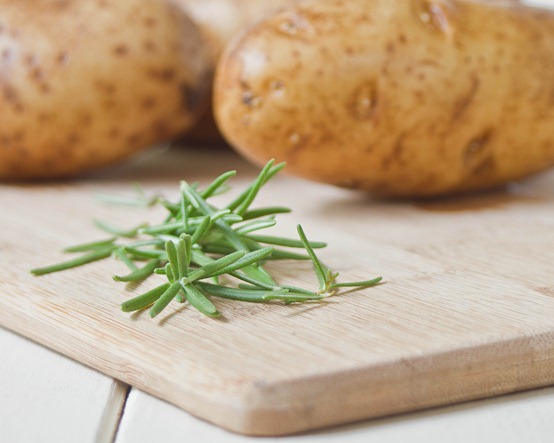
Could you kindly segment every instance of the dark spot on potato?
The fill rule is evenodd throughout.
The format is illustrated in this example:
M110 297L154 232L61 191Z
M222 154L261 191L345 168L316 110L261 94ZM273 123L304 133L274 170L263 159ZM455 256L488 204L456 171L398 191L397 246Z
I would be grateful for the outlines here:
M471 170L472 176L481 176L492 175L492 174L496 167L496 162L493 156L490 156L485 158L475 167Z
M63 51L63 52L58 53L56 57L56 63L60 65L67 65L69 62L69 55L67 52Z
M14 132L11 138L13 142L17 143L21 143L24 139L25 137L25 133L23 130L19 130Z
M141 139L141 135L138 133L130 133L126 138L127 145L131 147L135 147L140 143Z
M466 163L471 162L474 157L481 155L490 139L490 131L488 130L482 134L478 136L473 138L466 146L464 153L464 160Z
M250 108L254 108L260 105L260 98L254 94L252 90L248 89L243 91L241 96L241 100L243 104L244 104Z
M187 83L181 83L181 93L183 101L183 105L186 109L194 111L200 107L204 102L205 96L205 92L203 87L197 88L191 86Z
M13 146L14 145L19 144L17 143L21 140L15 140L15 135L11 135L4 134L0 135L0 150L8 151L12 150Z
M463 162L469 174L476 176L490 173L496 166L494 155L489 149L490 145L490 141L493 135L493 129L487 129L480 134L469 141L466 146L463 152Z
M405 149L404 142L407 134L404 132L397 136L393 144L390 154L384 157L382 163L382 167L387 170L393 163L400 164L402 163L402 157Z
M152 68L147 71L147 75L153 79L158 81L167 82L175 79L177 73L176 73L175 69L171 68Z
M62 10L67 8L70 4L70 1L66 0L58 0L58 1L53 3L51 6L54 9Z
M101 102L104 109L109 110L114 109L116 106L116 102L112 99L108 99L110 98L106 99Z
M480 84L479 78L476 74L472 74L470 86L467 92L454 103L452 115L452 121L456 121L463 115L470 105L474 98L479 88Z
M52 116L50 113L46 112L39 112L37 116L39 121L42 122L47 122L52 120Z
M419 90L414 90L414 96L419 105L426 103L426 96L427 96L426 92Z
M107 95L111 95L115 93L116 89L115 85L109 81L103 80L99 79L101 80L95 80L93 83L97 90Z
M0 135L0 149L4 150L8 150L8 149L12 143L12 138L6 135Z
M16 113L23 113L25 110L25 108L21 102L19 95L15 89L11 85L3 84L2 87L2 93L5 100L12 105L13 109Z
M157 102L155 97L147 96L149 97L144 97L141 102L142 109L149 110L155 107L156 103Z
M405 34L401 33L400 32L398 39L399 42L403 44L407 43L407 38Z
M146 17L143 21L144 25L147 27L155 27L157 24L157 20L152 17Z
M389 55L394 53L396 48L394 44L395 43L389 42L386 46L386 51Z
M83 111L78 111L76 115L76 119L79 125L85 127L90 126L93 120L92 115L86 110L81 110Z
M3 48L0 54L1 59L2 57L3 62L11 61L13 58L13 51L9 48Z
M121 44L114 46L113 51L116 56L121 57L128 55L130 51L128 47L128 46Z
M372 23L373 21L369 15L365 13L361 13L359 17L360 23L365 23L363 24ZM345 6L347 5L342 4Z
M23 156L28 157L32 156L33 152L34 152L28 144L24 144L19 147L19 148Z
M348 104L351 115L358 120L366 120L374 117L378 106L378 88L376 80L371 80L358 87L354 92Z
M164 138L168 137L168 136L171 132L169 127L167 123L163 120L157 120L151 126L153 131L156 136L163 139Z
M144 50L148 52L154 52L156 49L156 45L153 41L149 40L145 40L142 45Z
M10 85L6 84L2 84L2 94L5 100L13 104L17 103L19 100L19 96L15 88L14 88Z
M79 142L81 140L81 136L78 134L74 132L72 132L67 135L67 140L66 138L67 143L72 144Z
M178 40L170 43L168 46L171 50L172 51L177 53L183 51L183 42L179 40ZM194 51L196 49L194 48L190 48L191 51ZM193 60L196 57L192 57ZM192 52L191 53L192 56Z
M45 83L41 83L39 86L39 89L41 93L46 95L50 93L51 92L51 88L49 84Z
M44 71L39 67L35 67L29 71L30 76L32 80L36 82L40 82L44 80L45 74L44 76Z
M111 138L118 138L121 134L121 130L117 127L112 127L108 132L108 136Z
M24 63L28 66L32 68L37 67L39 64L39 57L35 54L27 54L24 59Z

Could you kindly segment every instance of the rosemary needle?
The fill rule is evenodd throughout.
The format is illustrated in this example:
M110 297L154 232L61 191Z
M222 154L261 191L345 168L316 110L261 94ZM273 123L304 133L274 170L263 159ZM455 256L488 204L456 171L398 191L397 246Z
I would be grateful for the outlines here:
M202 313L210 317L216 317L220 315L219 311L217 309L209 299L199 290L192 284L182 286L186 294L187 298L191 305L197 309Z
M88 253L76 258L55 265L39 268L32 269L31 273L38 276L69 269L73 268L109 257L112 253L114 249L111 245Z
M181 284L178 282L173 282L157 300L152 307L150 311L150 316L153 318L159 314L177 295L181 289Z
M122 229L110 223L105 222L97 219L93 220L97 228L107 233L118 237L133 238L137 236L139 230L147 225L142 224L133 228L127 229Z
M113 278L115 281L126 282L138 281L143 280L150 276L158 266L161 261L157 259L153 259L148 262L142 267L136 269L127 275L121 276L114 275Z
M76 245L63 249L63 252L86 252L101 249L112 246L117 237L113 237L108 239L91 242L84 243L82 244Z
M262 217L286 213L290 213L292 209L285 207L269 207L265 208L261 208L249 210L245 212L242 216L243 220L249 220Z
M126 301L122 303L121 307L122 311L126 312L130 312L142 309L150 305L160 298L160 297L169 287L171 283L165 283L139 296L132 299Z
M98 229L111 234L111 238L81 244L67 248L63 252L82 254L59 264L31 270L34 275L41 275L72 268L113 256L129 268L129 274L112 276L114 280L121 282L141 281L152 276L163 280L158 286L121 304L121 309L126 313L150 307L150 317L157 317L173 300L186 303L208 317L218 317L220 312L210 297L239 301L261 303L276 301L284 304L317 302L337 293L340 288L354 288L353 290L374 286L381 281L381 277L355 282L335 282L338 274L325 267L313 250L326 247L326 242L309 241L301 225L297 226L298 238L289 238L258 233L276 225L276 215L291 212L289 208L281 206L250 208L264 185L284 167L284 163L276 164L270 160L253 182L227 205L219 208L212 203L211 197L225 193L230 189L228 182L237 171L226 171L202 189L198 183L180 182L179 201L170 201L160 196L146 197L141 187L136 185L136 197L101 197L107 203L148 207L157 205L167 211L161 223L150 225L143 224L127 229L97 219L94 223ZM316 291L280 283L265 269L265 263L274 260L311 260L319 286ZM291 249L303 249L302 254Z
M248 235L247 238L260 243L270 244L288 247L295 248L305 248L305 244L302 240L291 239L279 237L258 235ZM327 246L327 244L323 242L314 242L312 241L308 243L311 248L323 248Z
M317 277L320 284L320 290L325 291L328 285L327 277L328 275L326 270L316 255L305 234L303 229L301 225L297 225L297 230L301 241L308 254L312 260Z
M351 282L341 283L334 283L329 285L330 290L331 289L345 287L366 287L373 286L377 284L382 281L382 277L378 277L373 279L362 281Z

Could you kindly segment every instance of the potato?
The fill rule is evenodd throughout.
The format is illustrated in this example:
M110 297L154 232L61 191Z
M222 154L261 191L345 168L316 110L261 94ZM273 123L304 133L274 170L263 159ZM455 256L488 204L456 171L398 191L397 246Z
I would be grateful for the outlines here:
M261 164L271 158L288 162L288 171L306 178L345 187L365 189L381 195L405 197L434 196L492 187L554 166L554 12L522 6L514 1L503 2L428 0L331 0L323 2L309 2L271 16L258 24L230 46L221 59L216 76L214 106L219 126L230 143L251 160Z
M217 60L226 46L233 38L254 21L282 7L298 3L299 0L200 0L172 0L178 5L198 24L204 35L210 43L213 59ZM211 107L205 111L197 124L189 131L184 134L184 140L199 143L222 143L223 140L214 121Z
M207 104L212 61L209 48L196 25L174 5L160 0L81 1L77 0L0 0L0 107L0 179L29 179L63 177L112 163L155 143L169 139L192 125Z

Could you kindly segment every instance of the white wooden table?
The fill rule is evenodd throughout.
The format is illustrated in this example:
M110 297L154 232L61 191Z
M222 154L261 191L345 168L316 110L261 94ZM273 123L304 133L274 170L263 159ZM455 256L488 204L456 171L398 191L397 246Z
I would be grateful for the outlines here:
M124 443L131 442L273 442L364 442L385 443L410 441L415 442L527 442L544 443L554 441L554 387L547 388L394 417L375 420L284 438L253 438L233 434L204 422L169 404L99 373L0 327L0 442L13 443L39 442L43 443L106 442ZM546 6L554 6L554 0L530 0L526 2Z
M189 442L252 443L256 441L289 443L312 442L366 442L381 443L404 442L459 442L546 443L552 441L554 434L554 387L469 403L329 429L297 436L276 438L253 438L233 434L204 422L171 405L101 374L4 329L0 329L0 441L8 443L72 443Z

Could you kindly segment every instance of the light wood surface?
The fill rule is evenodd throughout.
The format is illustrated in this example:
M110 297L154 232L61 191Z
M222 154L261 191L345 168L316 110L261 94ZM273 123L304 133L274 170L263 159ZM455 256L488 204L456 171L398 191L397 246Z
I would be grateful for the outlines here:
M251 305L234 302L219 302L224 320L210 320L188 308L174 307L153 322L144 314L130 315L120 312L117 305L132 294L121 285L109 277L122 269L112 262L97 263L80 269L38 278L30 275L28 269L60 260L62 247L102 236L91 226L92 217L133 225L142 220L156 220L155 215L135 209L131 221L126 210L105 207L92 199L96 192L129 193L132 182L139 179L147 191L176 196L179 179L207 181L224 170L235 167L241 172L234 182L239 189L257 172L227 151L176 151L144 156L134 164L76 182L1 187L0 258L4 273L0 281L0 324L116 378L177 405L202 418L232 430L250 434L282 434L552 384L554 379L554 292L551 264L554 260L554 174L548 174L504 191L440 202L378 202L360 194L281 176L260 194L259 206L278 203L290 206L295 212L282 218L276 232L291 235L297 222L302 223L310 238L328 240L330 245L320 256L346 280L384 275L386 284L333 299L322 305ZM274 271L292 284L314 284L309 267L289 269L284 263Z

